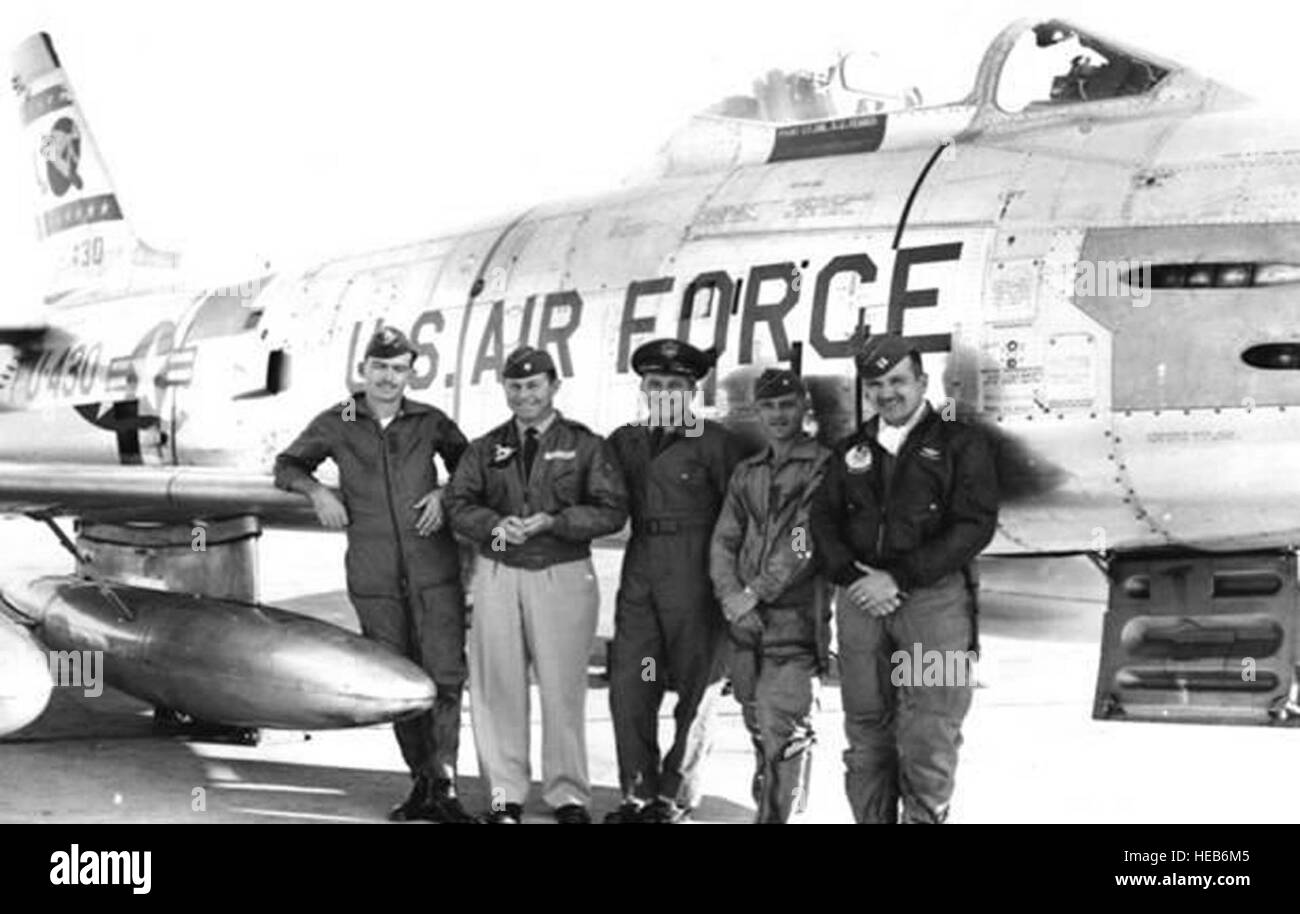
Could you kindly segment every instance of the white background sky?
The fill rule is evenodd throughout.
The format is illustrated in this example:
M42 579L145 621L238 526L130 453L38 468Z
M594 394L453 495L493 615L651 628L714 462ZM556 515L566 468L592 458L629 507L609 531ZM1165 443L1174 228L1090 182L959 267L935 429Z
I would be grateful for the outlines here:
M499 0L443 2L182 2L5 0L0 11L0 59L8 76L8 51L30 32L50 32L108 165L128 220L154 246L183 250L195 263L253 263L258 255L278 263L411 240L548 199L610 188L644 163L687 116L774 66L823 68L838 49L876 49L890 56L922 86L968 87L981 51L1003 25L1019 16L1060 17L1189 65L1262 98L1300 91L1294 41L1300 10L1292 3L1245 0L1203 4L1117 0L1066 2L915 0L894 4L821 0L654 0L644 3ZM33 257L32 151L21 134L12 93L0 115L0 324L30 309L40 290Z

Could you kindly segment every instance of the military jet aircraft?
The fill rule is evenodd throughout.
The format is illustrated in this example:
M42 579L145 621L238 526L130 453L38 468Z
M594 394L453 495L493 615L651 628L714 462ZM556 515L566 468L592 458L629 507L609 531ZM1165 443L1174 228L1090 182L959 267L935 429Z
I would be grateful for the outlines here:
M304 500L272 488L271 459L320 406L321 392L355 386L359 347L380 324L405 330L421 349L414 385L476 435L497 406L504 355L523 342L546 349L584 391L571 412L602 432L628 419L636 397L628 355L642 340L667 335L724 350L701 399L704 414L744 424L750 379L765 366L795 362L813 387L818 434L834 440L863 417L849 355L863 332L901 332L924 353L934 402L946 414L982 424L997 443L1004 505L991 555L1091 555L1109 575L1110 592L1094 716L1117 719L1287 723L1300 711L1295 663L1300 477L1290 471L1300 447L1300 319L1287 305L1300 283L1300 126L1260 112L1247 97L1184 66L1058 20L1014 22L991 43L963 100L928 106L912 91L853 86L847 59L819 73L771 74L749 95L725 99L672 135L642 180L603 196L534 206L462 232L320 264L304 273L260 273L215 289L188 284L180 261L137 238L48 35L34 35L16 50L13 85L40 187L37 227L53 266L40 323L0 328L0 509L47 522L76 556L75 575L5 584L0 646L0 678L0 733L38 715L50 688L39 651L104 650L110 685L204 719L250 726L344 725L402 713L422 701L420 680L355 640L257 604L256 542L263 525L314 525ZM53 521L78 518L75 543Z

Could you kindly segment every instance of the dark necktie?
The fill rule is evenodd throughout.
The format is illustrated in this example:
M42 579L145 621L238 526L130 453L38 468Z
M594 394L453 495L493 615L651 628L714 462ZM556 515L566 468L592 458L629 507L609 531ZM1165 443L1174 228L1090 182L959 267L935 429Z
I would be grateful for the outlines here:
M527 481L531 476L531 471L538 448L538 434L537 429L533 427L529 427L525 433L525 441L523 447L524 474Z

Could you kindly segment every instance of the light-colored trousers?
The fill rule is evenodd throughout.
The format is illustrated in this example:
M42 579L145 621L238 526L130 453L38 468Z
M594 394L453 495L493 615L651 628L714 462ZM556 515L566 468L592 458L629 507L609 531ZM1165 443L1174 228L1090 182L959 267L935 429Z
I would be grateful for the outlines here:
M541 700L543 800L553 808L573 803L588 805L591 796L585 735L588 659L598 620L599 588L590 558L533 570L512 567L479 555L472 584L473 610L469 638L469 677L473 733L480 764L493 807L526 801L530 783L529 664L534 668Z

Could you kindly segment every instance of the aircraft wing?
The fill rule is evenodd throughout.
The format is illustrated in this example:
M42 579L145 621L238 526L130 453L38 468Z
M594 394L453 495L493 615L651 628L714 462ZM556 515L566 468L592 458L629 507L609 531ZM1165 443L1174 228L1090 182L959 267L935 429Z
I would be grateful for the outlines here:
M212 519L236 515L254 515L277 527L320 528L307 498L275 488L271 475L185 467L163 467L38 463L5 463L0 474L0 513L75 515L89 521L122 522L133 520L187 522L196 518Z

